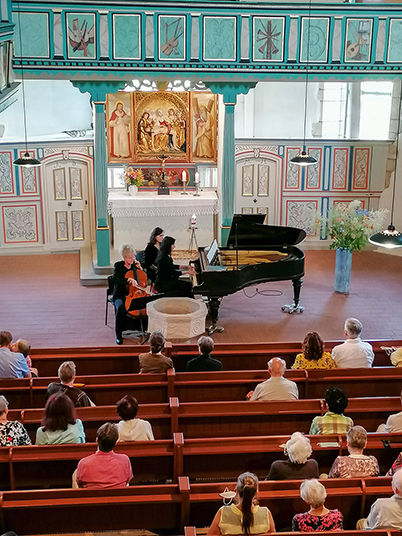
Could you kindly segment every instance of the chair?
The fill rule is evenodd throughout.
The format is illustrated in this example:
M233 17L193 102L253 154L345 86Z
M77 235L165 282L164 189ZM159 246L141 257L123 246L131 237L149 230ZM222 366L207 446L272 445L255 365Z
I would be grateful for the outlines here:
M148 323L148 317L146 313L146 307L147 303L151 302L160 298L165 295L162 293L157 295L146 296L135 299L132 300L130 308L127 312L127 318L131 321L139 321L140 329L134 331L139 331L144 338L141 343L141 345L145 344L148 340L151 334L147 331ZM129 314L133 311L138 311L141 313L135 316ZM145 314L142 313L142 310L145 310Z
M112 276L108 276L107 280L108 284L106 291L106 300L105 321L105 325L107 325L108 317L108 307L109 303L113 305L112 297L113 295L113 285L114 287L113 280L113 276L111 275Z

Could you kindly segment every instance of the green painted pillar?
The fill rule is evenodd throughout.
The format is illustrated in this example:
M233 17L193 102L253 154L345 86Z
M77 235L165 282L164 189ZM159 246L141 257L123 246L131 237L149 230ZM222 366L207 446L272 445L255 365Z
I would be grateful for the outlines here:
M234 114L237 95L241 94L245 94L252 88L254 88L257 82L246 83L224 82L206 82L207 87L214 93L218 93L222 94L225 107L225 114L223 144L222 167L222 175L221 179L222 191L221 208L222 206L221 219L221 241L222 247L226 245L229 232L233 217L235 196L235 141Z
M91 94L93 110L94 140L94 181L96 216L96 230L97 262L95 268L110 267L110 233L108 224L107 207L108 190L107 179L107 151L106 128L105 111L106 95L109 93L115 93L124 87L125 82L89 82L73 81L73 85L83 93L87 92Z

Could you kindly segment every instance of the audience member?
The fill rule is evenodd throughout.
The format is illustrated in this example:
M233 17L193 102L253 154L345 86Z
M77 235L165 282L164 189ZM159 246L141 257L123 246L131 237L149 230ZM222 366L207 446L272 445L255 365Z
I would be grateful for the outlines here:
M313 331L306 334L302 346L303 353L297 355L294 363L291 368L294 369L331 369L336 367L330 353L324 351L324 342L317 332Z
M222 363L218 360L211 357L211 353L214 347L214 342L212 338L207 336L201 336L198 340L198 349L201 354L197 357L191 360L187 363L186 372L213 371L218 371L222 370Z
M0 446L14 446L31 445L31 440L24 426L19 421L8 421L7 417L8 413L8 406L9 404L6 398L2 395L0 395Z
M402 530L402 471L397 471L392 478L392 487L394 494L391 498L380 498L375 501L371 507L370 512L367 518L359 520L357 524L357 529L372 530Z
M116 425L108 422L102 425L97 432L97 442L98 448L96 453L84 458L79 461L76 476L78 487L89 489L100 489L124 487L128 485L133 476L130 460L126 454L118 454L112 451L118 439L118 430Z
M75 417L75 408L72 401L62 391L51 396L47 401L41 423L42 427L38 428L36 435L36 445L55 444L78 443L85 443L85 435L83 425L81 420Z
M368 343L362 341L360 337L363 326L361 322L355 318L349 318L345 321L344 328L344 334L346 338L345 342L333 348L332 352L332 356L337 368L367 368L372 366L374 359L374 354L372 346Z
M18 339L11 347L12 352L17 352L22 353L26 360L29 368L32 375L33 376L37 377L38 375L38 369L33 367L32 366L32 361L30 355L31 346L27 341L22 339Z
M310 506L310 510L306 513L297 514L293 517L292 524L292 531L308 532L343 530L343 516L339 510L328 510L324 505L327 494L325 487L316 479L312 479L303 481L300 487L300 497Z
M136 418L138 411L138 401L133 396L128 394L117 402L117 412L122 420L117 425L119 438L118 441L139 441L154 440L152 428L149 422L141 419Z
M268 401L277 401L294 400L299 398L298 388L295 382L292 381L283 377L286 371L286 362L280 358L273 358L267 362L268 367L268 371L271 377L267 380L257 385L255 389L252 393L247 395L251 401L261 400Z
M85 392L74 386L76 375L76 367L74 361L65 361L60 366L58 370L58 375L61 383L53 382L48 385L46 396L46 400L55 393L62 392L68 396L76 407L86 407L94 405Z
M272 463L269 473L266 480L290 480L310 478L319 478L319 471L317 461L313 459L308 459L312 453L310 441L305 435L299 432L295 432L287 442L283 453L289 457L289 460L277 460Z
M385 424L380 424L376 431L383 433L397 433L402 432L402 411L395 414L390 415L387 420ZM401 405L402 403L402 390L401 392Z
M325 398L326 406L328 410L323 416L318 416L314 418L311 425L309 435L321 434L345 434L354 424L351 418L344 415L343 414L348 405L348 398L343 390L335 387L331 387L326 390Z
M244 472L238 477L237 484L237 492L234 501L231 505L223 506L218 510L208 531L206 536L249 534L259 534L275 532L275 525L271 513L267 507L262 507L257 504L258 492L258 478L255 474L248 472Z
M386 476L392 476L398 471L402 468L402 453L400 453L394 463L393 463L391 467L386 474Z
M14 352L11 350L12 344L12 336L10 332L6 331L2 331L0 334L0 379L23 378L31 378L31 373L26 360L23 354L19 352Z
M149 342L150 342L150 352L139 354L139 361L140 373L164 373L168 369L173 367L173 363L171 359L163 355L162 352L165 347L165 336L160 332L156 331L151 334Z
M360 478L379 475L379 467L377 459L373 456L367 456L362 453L367 444L367 431L361 426L353 426L347 433L347 448L350 456L338 456L335 460L329 472L329 478Z
M402 347L398 347L400 348L394 348L394 351L391 353L390 358L392 364L396 367L402 367Z

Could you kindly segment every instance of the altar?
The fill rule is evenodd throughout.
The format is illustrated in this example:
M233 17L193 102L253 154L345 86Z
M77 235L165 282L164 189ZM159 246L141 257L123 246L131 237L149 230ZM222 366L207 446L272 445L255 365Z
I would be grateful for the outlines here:
M190 241L190 226L192 214L196 214L196 235L199 246L208 246L215 237L215 219L218 212L218 198L214 190L203 191L199 197L194 196L192 190L187 195L183 195L178 191L171 190L169 196L158 196L156 191L140 192L135 196L131 196L127 191L109 191L108 200L108 213L113 219L113 248L119 251L123 244L131 244L138 250L143 250L148 242L152 230L158 226L163 228L166 235L174 237L176 241L176 247L180 249L187 249Z

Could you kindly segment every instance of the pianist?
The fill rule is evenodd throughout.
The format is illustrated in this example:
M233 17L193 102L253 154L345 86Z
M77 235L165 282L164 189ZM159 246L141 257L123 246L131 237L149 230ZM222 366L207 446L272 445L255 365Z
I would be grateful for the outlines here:
M157 271L155 285L155 290L159 293L164 293L168 296L187 297L193 297L192 288L192 284L188 281L180 280L180 276L184 274L195 275L195 271L194 267L186 265L184 266L174 265L171 255L175 247L175 239L165 235L160 245L158 254L155 262L157 267Z

